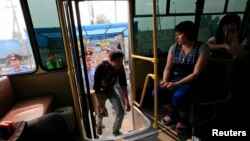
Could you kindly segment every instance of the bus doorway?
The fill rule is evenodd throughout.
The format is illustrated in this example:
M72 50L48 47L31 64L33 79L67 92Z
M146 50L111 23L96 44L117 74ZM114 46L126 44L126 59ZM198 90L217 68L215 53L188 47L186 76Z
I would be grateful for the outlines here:
M108 59L107 51L120 50L124 53L124 64L127 80L129 97L131 98L132 92L131 94L130 82L129 55L130 53L128 45L128 22L118 23L112 23L94 24L93 20L90 21L90 25L84 25L85 20L88 20L83 16L89 15L89 12L84 11L85 8L95 9L95 1L83 1L78 2L74 1L69 2L63 1L58 1L58 8L61 21L62 33L64 41L67 61L69 69L69 76L71 79L72 88L75 105L78 109L76 112L78 117L78 122L83 136L88 139L93 139L110 140L124 138L146 130L150 125L149 121L137 108L133 106L131 99L130 102L132 108L130 112L126 112L121 128L122 136L112 136L113 121L115 120L116 114L110 102L106 100L106 107L108 110L109 117L103 119L103 126L105 126L102 130L102 134L97 134L96 129L96 104L95 93L90 86L90 80L88 78L86 62L87 58L82 56L85 56L86 52L91 52L91 58L93 61L92 67L95 67L103 61ZM128 6L128 1L104 1L104 4L108 5L115 4L116 6L120 4ZM83 61L81 63L80 57L81 56ZM135 120L135 116L137 116L136 122ZM102 3L99 0L98 3ZM101 12L105 13L105 10Z

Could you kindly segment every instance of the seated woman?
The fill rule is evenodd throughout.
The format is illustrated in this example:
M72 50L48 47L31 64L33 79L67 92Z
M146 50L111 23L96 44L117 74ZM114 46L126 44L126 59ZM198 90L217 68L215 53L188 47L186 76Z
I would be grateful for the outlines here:
M74 140L71 136L66 123L63 117L59 114L55 113L51 113L34 120L31 121L27 123L25 121L20 124L21 122L16 123L12 121L4 121L0 122L0 140L8 140L27 141L43 141L50 140L57 141L55 140L62 141L72 141Z
M245 46L247 42L246 38L239 36L239 32L241 23L241 21L240 17L236 14L232 13L225 16L221 19L216 35L210 38L207 42L212 53L212 57L219 58L224 58L231 59L240 58L243 56L244 46Z
M193 93L189 92L193 89L194 82L199 76L203 70L206 64L209 57L209 49L207 45L201 42L197 41L194 33L196 29L195 24L190 21L185 21L178 24L175 28L176 37L176 42L170 47L167 58L167 62L163 74L163 79L160 83L158 89L160 102L167 111L168 113L162 118L161 122L166 125L173 124L171 123L177 122L176 131L180 133L185 133L189 128L188 115L188 111L190 111Z

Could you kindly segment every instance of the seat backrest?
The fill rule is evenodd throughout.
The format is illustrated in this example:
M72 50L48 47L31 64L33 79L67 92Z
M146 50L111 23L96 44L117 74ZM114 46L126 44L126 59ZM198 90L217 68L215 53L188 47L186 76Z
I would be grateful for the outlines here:
M214 101L221 100L227 97L229 92L231 89L231 81L232 60L226 59L220 59L210 58L207 66L204 71L200 77L199 82L198 80L197 86L198 90L197 91L197 95L199 102L209 102Z
M16 100L16 96L12 85L9 78L6 76L2 76L0 79L0 120L2 116L15 104Z

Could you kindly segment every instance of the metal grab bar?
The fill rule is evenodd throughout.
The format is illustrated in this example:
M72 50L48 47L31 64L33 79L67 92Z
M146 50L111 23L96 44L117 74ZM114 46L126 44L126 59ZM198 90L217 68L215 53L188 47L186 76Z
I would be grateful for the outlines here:
M144 85L142 95L140 101L140 103L139 103L135 101L134 100L134 104L138 107L141 107L143 103L146 91L147 85L148 87L148 82L150 77L153 79L155 79L156 75L155 77L155 74L147 74Z

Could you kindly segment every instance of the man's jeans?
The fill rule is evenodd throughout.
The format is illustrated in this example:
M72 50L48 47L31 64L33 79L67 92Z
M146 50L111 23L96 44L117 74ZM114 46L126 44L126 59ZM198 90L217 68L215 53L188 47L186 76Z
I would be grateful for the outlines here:
M106 101L108 98L113 107L116 113L116 117L113 125L113 131L116 131L120 129L122 124L123 119L125 114L124 106L122 100L120 96L117 92L118 91L114 89L105 93L101 93L103 94L103 97L106 104ZM96 122L98 127L101 127L102 123L103 116L98 114L97 113ZM97 105L98 107L98 103L97 101Z

